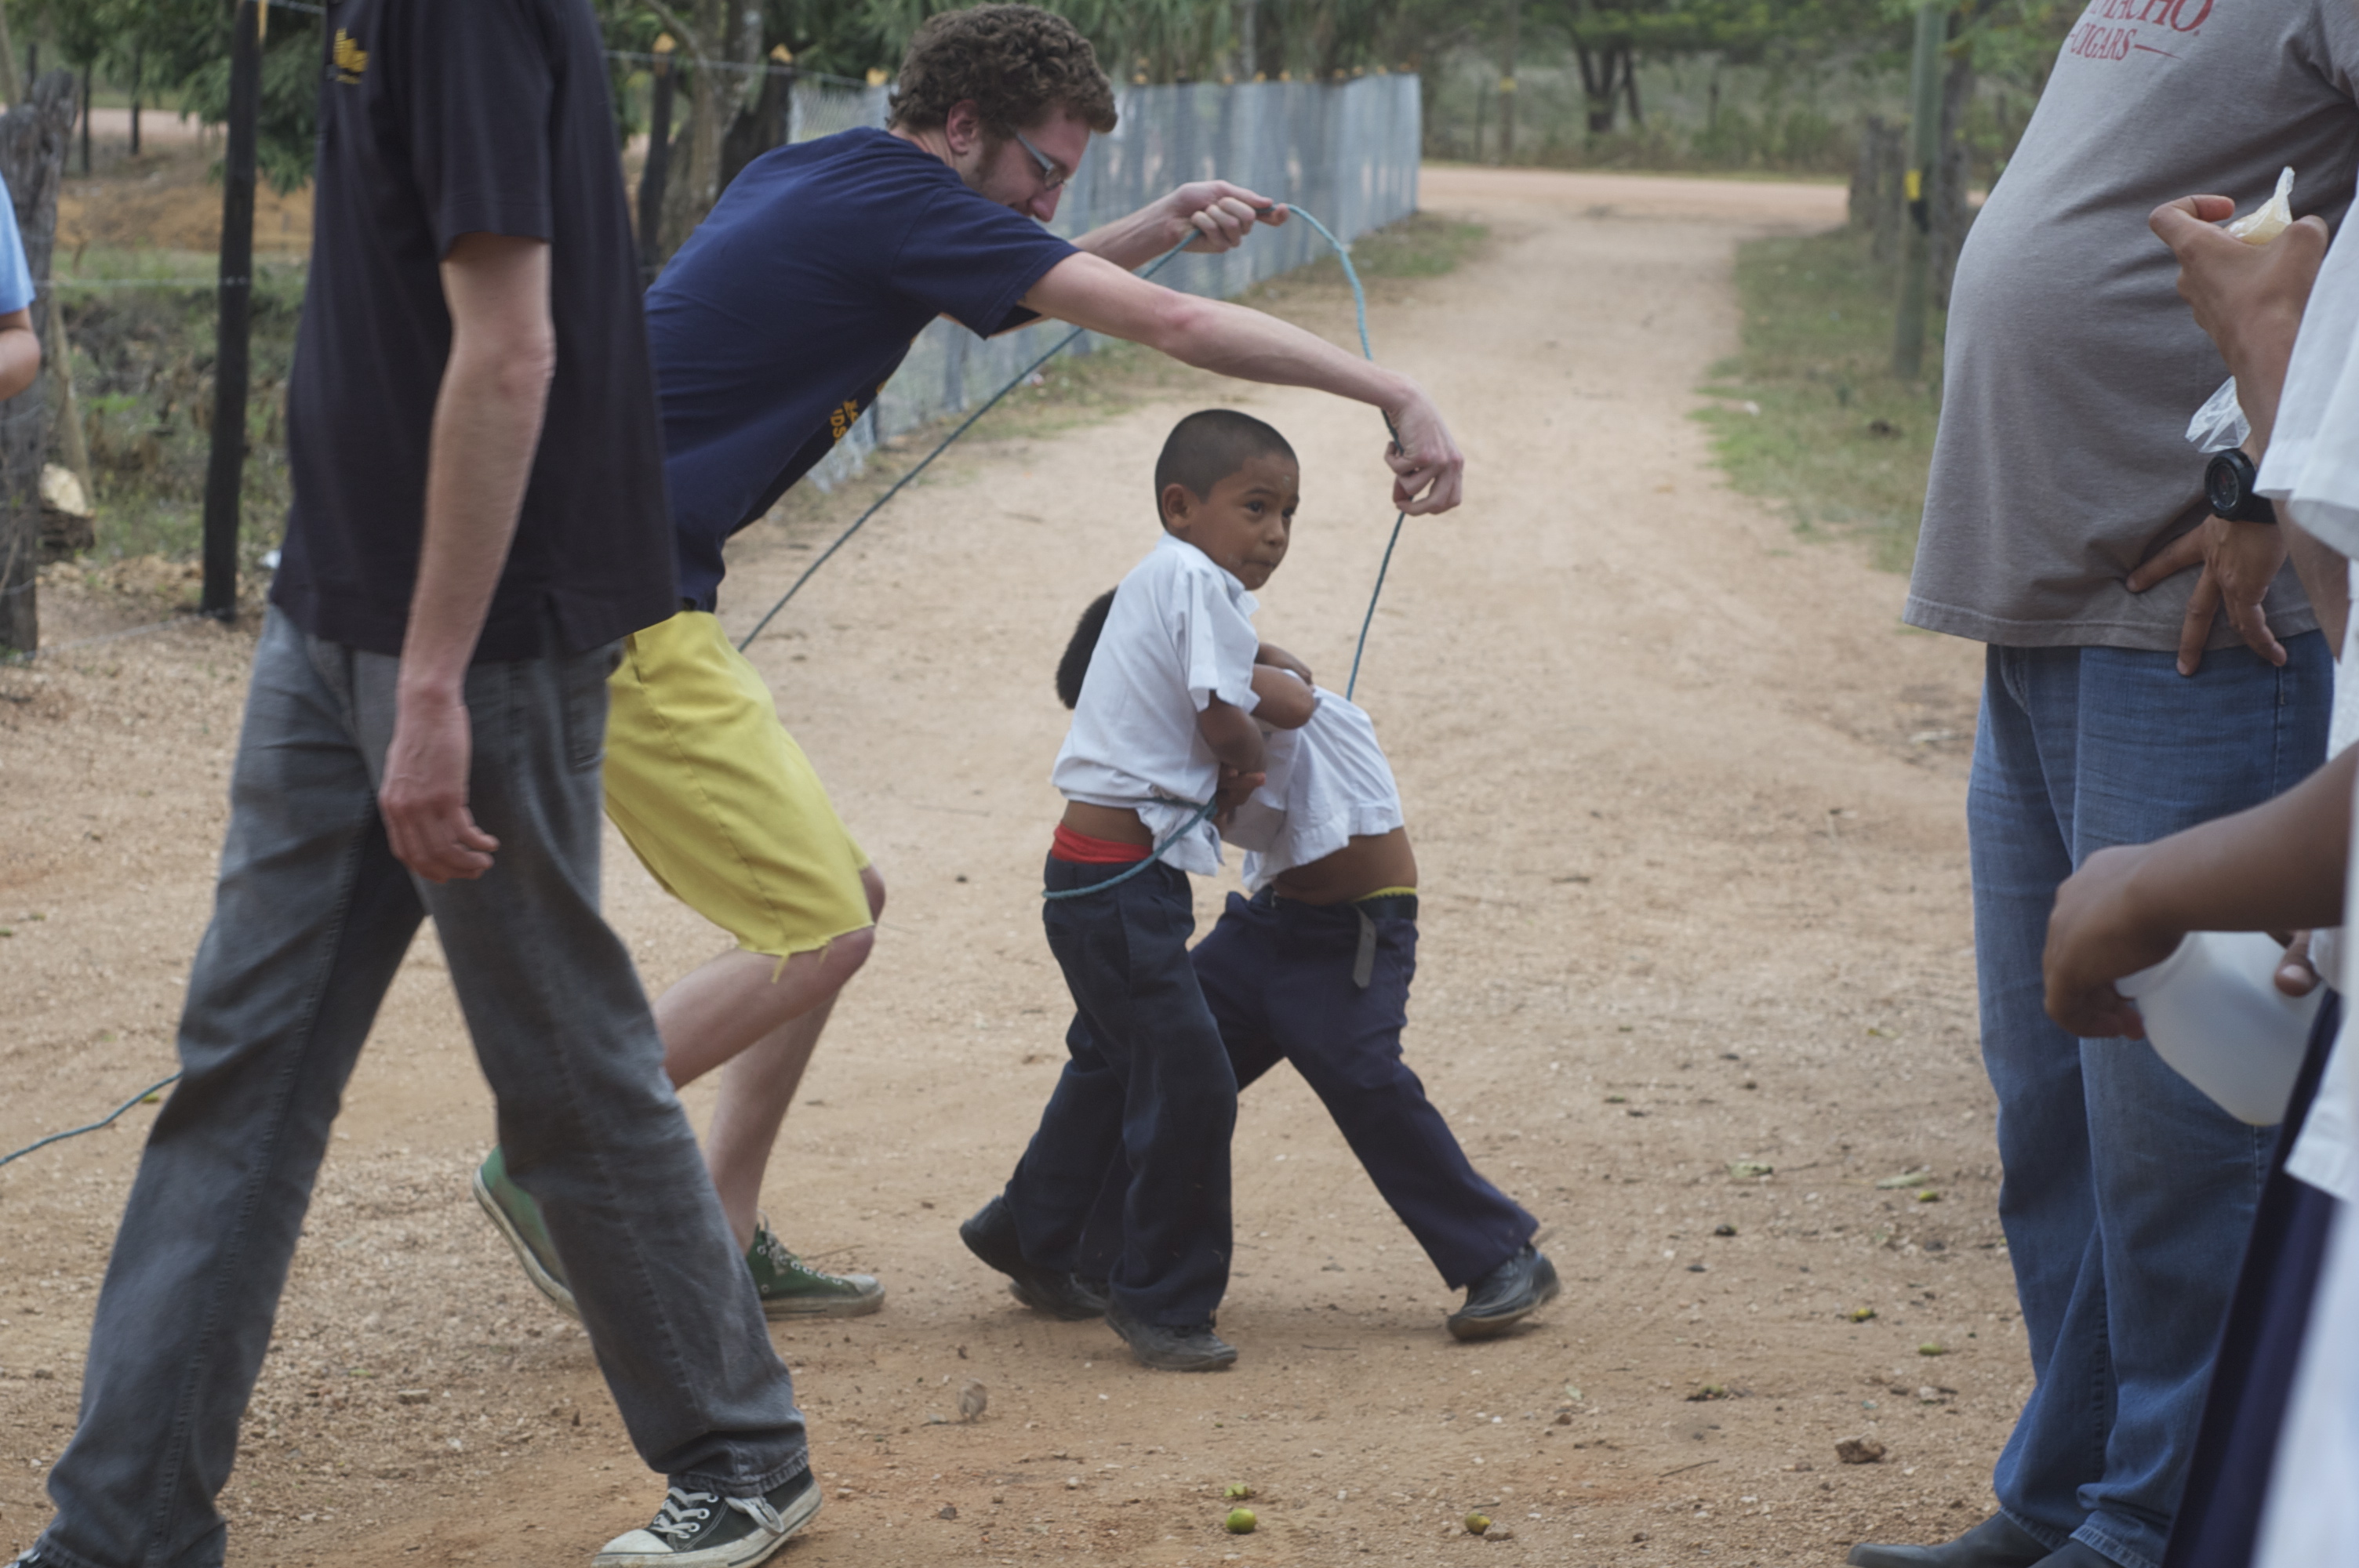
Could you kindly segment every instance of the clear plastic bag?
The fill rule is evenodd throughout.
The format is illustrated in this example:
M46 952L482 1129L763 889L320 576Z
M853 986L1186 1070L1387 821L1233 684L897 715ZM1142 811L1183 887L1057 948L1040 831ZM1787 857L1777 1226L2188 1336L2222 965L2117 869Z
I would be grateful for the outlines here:
M2289 198L2295 178L2295 170L2288 166L2281 172L2272 195L2256 211L2228 222L2226 232L2232 236L2254 245L2267 245L2294 222Z
M2206 454L2243 446L2250 434L2249 422L2241 407L2233 376L2224 382L2195 414L2186 432L2186 440Z

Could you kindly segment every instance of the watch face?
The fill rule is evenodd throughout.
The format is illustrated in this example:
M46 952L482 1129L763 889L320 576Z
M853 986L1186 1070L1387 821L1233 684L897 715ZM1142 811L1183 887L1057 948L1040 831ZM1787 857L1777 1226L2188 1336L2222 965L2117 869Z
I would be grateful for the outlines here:
M2233 454L2223 452L2211 459L2205 473L2205 487L2208 504L2215 515L2233 518L2244 504L2247 494L2243 464L2236 461Z

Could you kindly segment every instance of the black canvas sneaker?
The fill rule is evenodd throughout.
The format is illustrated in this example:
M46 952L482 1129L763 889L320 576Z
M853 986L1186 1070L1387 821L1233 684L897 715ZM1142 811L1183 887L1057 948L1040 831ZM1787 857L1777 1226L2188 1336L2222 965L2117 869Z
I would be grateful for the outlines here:
M647 1526L628 1531L608 1542L593 1560L593 1568L748 1568L767 1559L819 1514L822 1498L816 1479L809 1468L764 1496L738 1498L672 1486L659 1512Z

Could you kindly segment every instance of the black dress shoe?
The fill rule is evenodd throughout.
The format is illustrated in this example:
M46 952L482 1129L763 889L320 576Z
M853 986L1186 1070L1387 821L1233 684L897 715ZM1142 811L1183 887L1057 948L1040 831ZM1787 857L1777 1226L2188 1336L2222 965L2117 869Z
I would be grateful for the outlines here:
M995 1196L959 1227L962 1240L979 1260L1010 1278L1010 1292L1027 1307L1064 1321L1086 1321L1104 1316L1108 1306L1104 1295L1087 1289L1070 1272L1041 1268L1023 1257L1014 1220L1002 1195Z
M1497 1336L1560 1292L1559 1277L1549 1259L1527 1243L1516 1254L1469 1286L1465 1303L1445 1320L1450 1334L1462 1341Z
M1126 1342L1138 1363L1154 1369L1182 1371L1210 1371L1224 1369L1237 1360L1237 1350L1215 1334L1211 1323L1188 1325L1150 1325L1131 1317L1118 1307L1110 1305L1105 1314L1106 1323Z
M1930 1546L1861 1543L1854 1547L1845 1561L1854 1568L2033 1568L2053 1558L2049 1547L2002 1514L1995 1514L1950 1542ZM2056 1568L2080 1568L2068 1561L2056 1563Z

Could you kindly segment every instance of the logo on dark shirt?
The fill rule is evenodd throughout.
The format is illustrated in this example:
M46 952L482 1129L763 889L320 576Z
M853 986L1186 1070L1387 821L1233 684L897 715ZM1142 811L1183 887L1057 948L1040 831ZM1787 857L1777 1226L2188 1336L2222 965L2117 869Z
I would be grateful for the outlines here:
M847 400L836 409L831 412L829 420L833 440L840 442L861 416L862 411L857 402Z
M338 28L334 36L332 59L335 79L340 84L359 85L370 59L368 51L359 46L345 29Z

